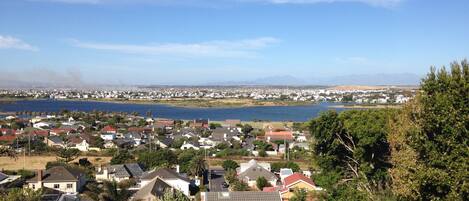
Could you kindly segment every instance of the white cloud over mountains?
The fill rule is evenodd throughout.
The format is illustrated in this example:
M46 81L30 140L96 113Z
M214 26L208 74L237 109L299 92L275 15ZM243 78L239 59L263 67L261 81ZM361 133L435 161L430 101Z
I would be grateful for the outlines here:
M15 49L33 51L38 51L39 49L25 42L20 39L10 36L6 36L0 35L0 49Z
M267 47L278 42L278 39L271 37L261 37L259 38L240 40L220 40L196 43L174 43L152 44L122 44L108 43L86 42L74 39L70 41L72 45L76 47L121 53L131 54L152 55L169 55L187 57L221 57L219 58L228 57L255 57L260 49Z

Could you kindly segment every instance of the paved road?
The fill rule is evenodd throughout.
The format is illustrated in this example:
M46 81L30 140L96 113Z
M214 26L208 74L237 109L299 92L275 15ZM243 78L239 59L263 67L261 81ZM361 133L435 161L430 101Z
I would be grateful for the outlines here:
M224 175L225 171L223 170L211 170L210 173L211 174L210 189L211 192L224 192L228 191L228 189L222 187L223 182L225 182Z

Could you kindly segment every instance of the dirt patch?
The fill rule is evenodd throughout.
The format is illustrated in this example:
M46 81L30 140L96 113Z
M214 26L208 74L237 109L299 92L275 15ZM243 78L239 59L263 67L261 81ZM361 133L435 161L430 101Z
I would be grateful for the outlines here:
M7 170L29 169L28 170L44 169L47 163L47 162L56 161L56 157L54 156L27 156L25 157L19 156L16 160L8 157L0 157L0 169ZM89 161L94 165L106 164L110 162L111 157L94 157L82 156L75 160L76 162L80 158L88 158Z

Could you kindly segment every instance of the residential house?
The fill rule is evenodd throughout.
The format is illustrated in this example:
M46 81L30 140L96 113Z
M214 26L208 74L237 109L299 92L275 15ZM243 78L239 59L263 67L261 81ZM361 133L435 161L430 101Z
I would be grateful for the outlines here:
M266 169L260 165L256 163L251 163L251 166L244 170L245 171L240 171L237 176L239 180L246 182L250 187L256 187L256 182L259 177L263 177L268 181L270 185L275 186L277 182L277 176L269 170Z
M4 173L0 172L0 186L10 183L20 178L22 176L18 175L8 175Z
M141 134L140 133L130 132L124 135L124 139L131 141L133 141L133 145L136 146L140 145L141 143L142 145L143 138Z
M234 191L232 192L202 192L201 195L201 200L204 201L282 201L282 200L279 193L277 192L267 192L245 191Z
M73 136L68 138L68 142L67 146L73 148L75 148L81 151L86 152L90 150L90 148L89 139L88 142L85 138L78 136Z
M196 119L192 121L190 125L193 128L209 128L209 120L207 119Z
M119 182L133 178L139 179L143 174L143 171L140 165L136 163L127 163L129 164L108 165L110 166L103 167L98 168L97 172L95 177L98 182L107 181L114 181Z
M174 127L175 121L171 119L162 119L158 118L157 120L156 118L155 126L158 127L164 128L167 129L173 129Z
M200 149L200 145L199 142L184 142L180 149L182 150L191 149L198 150Z
M28 187L33 189L48 188L67 193L77 193L81 191L83 187L86 183L85 174L79 170L75 168L66 167L62 166L55 166L44 171L39 169L36 176L26 181Z
M294 194L295 189L303 189L307 191L307 192L311 191L315 191L322 190L322 188L316 186L312 180L302 174L298 173L295 173L285 178L284 177L283 186L267 187L262 190L265 192L279 192L281 196L284 201L288 201ZM310 197L308 200L312 200Z
M141 179L141 186L145 186L151 182L156 178L159 178L163 180L172 187L180 191L187 196L190 196L190 192L189 187L190 189L191 182L188 178L181 176L178 172L168 168L162 168L155 170L144 174Z
M174 139L170 137L161 137L163 138L159 138L156 140L156 144L160 146L162 148L167 148L171 147L172 142L173 144Z
M265 169L269 171L271 171L271 167L270 163L260 162L255 161L257 160L251 159L249 162L245 163L240 163L240 166L237 171L238 171L238 173L244 172L244 171L250 167L255 165L259 165Z
M102 133L109 134L117 134L117 129L115 127L111 126L107 125L109 126L106 126L102 129L101 130Z
M169 184L164 180L158 177L156 177L156 178L152 180L136 192L131 199L133 201L152 201L159 200L167 191L171 191L173 192L177 190Z
M59 148L64 148L65 146L65 144L62 138L58 136L49 136L44 139L44 142L47 146Z
M292 142L293 140L293 133L290 131L276 131L270 130L265 133L265 138L267 142L272 142L278 140L286 141L288 142Z
M116 133L101 133L100 136L103 140L110 141L115 140L116 138Z

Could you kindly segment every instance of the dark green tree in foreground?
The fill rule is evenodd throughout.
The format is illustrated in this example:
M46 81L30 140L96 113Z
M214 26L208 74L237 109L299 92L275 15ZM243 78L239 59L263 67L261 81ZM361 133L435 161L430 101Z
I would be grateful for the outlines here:
M469 63L465 60L460 63L451 63L451 72L447 72L445 68L441 68L437 73L433 67L426 78L422 80L420 93L413 101L405 107L401 115L393 124L389 140L392 150L391 160L394 165L390 172L393 179L392 191L401 198L407 200L469 200Z
M313 146L315 160L320 169L320 174L315 175L314 181L326 189L331 199L336 200L363 200L378 199L377 194L388 185L389 180L387 170L391 165L387 160L390 154L387 139L387 135L389 131L388 123L390 118L394 116L397 112L393 110L379 109L381 110L351 110L342 112L339 114L334 111L329 111L321 114L318 118L314 119L310 122L310 129L315 139Z

